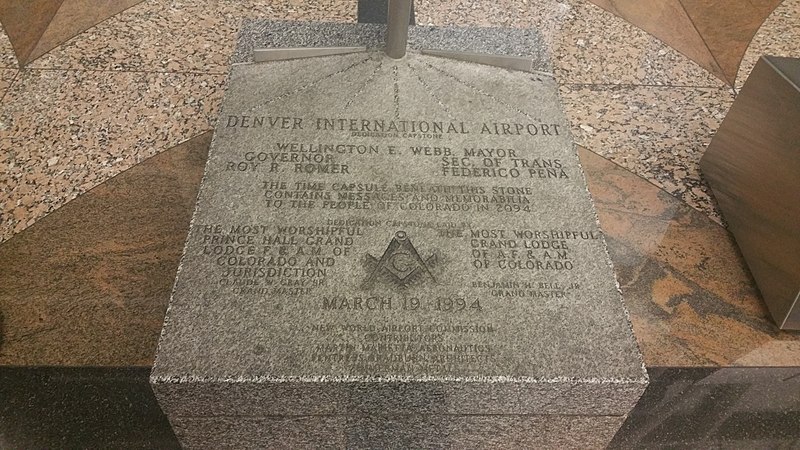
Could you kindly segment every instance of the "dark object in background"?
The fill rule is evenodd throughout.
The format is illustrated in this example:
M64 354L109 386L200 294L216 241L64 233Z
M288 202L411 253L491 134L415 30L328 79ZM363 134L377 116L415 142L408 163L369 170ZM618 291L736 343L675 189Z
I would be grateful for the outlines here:
M800 330L800 213L800 77L800 59L763 56L758 62L709 146L700 163L703 174L708 181L723 213L774 320L781 329Z

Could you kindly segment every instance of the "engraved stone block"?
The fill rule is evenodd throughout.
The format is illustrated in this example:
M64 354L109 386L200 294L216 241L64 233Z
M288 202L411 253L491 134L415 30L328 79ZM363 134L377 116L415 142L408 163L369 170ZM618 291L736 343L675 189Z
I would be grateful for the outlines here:
M647 378L618 290L553 79L546 76L410 53L400 61L369 53L234 66L151 378L154 391L184 445L190 448L247 447L332 447L364 448L497 445L518 446L602 447L609 441L646 386Z

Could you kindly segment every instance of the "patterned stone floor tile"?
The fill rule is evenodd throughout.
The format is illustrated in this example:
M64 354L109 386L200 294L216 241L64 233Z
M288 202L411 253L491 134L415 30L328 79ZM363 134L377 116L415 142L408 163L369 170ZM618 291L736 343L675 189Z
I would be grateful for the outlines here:
M800 334L780 331L772 321L731 235L717 223L652 184L590 151L580 148L580 156L597 210L601 227L607 238L610 254L646 365L679 367L694 366L800 366Z
M571 13L573 7L571 3L554 0L529 0L525 2L508 0L491 1L485 0L457 0L445 2L429 0L416 0L415 4L416 18L417 25L454 26L475 26L521 28L537 27L546 37L552 39L557 33L561 23L565 21Z
M211 136L209 132L166 151L103 183L14 237L0 246L0 366L150 366L152 362L203 171Z
M5 68L18 68L18 63L12 46L8 36L2 26L0 26L0 67Z
M724 72L716 60L687 13L680 0L652 0L645 2L634 0L607 0L601 1L589 0L622 18L635 26L655 36L691 59L722 80L728 81Z
M800 0L784 0L765 21L752 40L742 60L736 80L736 88L740 90L761 55L766 55L800 58Z
M7 35L12 45L17 59L23 64L27 63L31 53L61 4L64 0L28 0L24 1L12 0L0 0L0 20Z
M0 69L0 102L5 94L7 90L11 85L13 81L17 75L19 71L14 69Z
M417 24L425 25L497 26L515 28L535 27L539 29L552 49L556 75L561 83L720 86L725 84L691 60L639 28L587 1L579 0L531 0L524 2L505 0L497 2L485 0L460 0L453 2L417 2Z
M707 184L702 179L699 168L700 158L733 101L733 93L728 88L681 88L673 87L564 85L560 91L576 142L646 179L717 221L722 221Z
M733 86L741 60L751 40L758 29L774 9L780 4L781 0L742 0L721 2L717 0L680 0L683 7L724 74L730 85Z
M32 63L29 67L66 69L226 73L230 56L234 49L235 37L242 19L255 18L284 20L355 21L356 1L321 0L305 2L290 0L275 2L264 0L173 0L168 2L147 0L99 24L89 32L80 35Z
M21 72L18 79L8 91L0 109L0 241L7 239L73 198L162 150L213 127L225 77L218 75L27 70Z
M554 58L556 73L562 83L657 85L694 86L725 86L724 82L699 65L660 40L632 24L588 2L581 2L574 5L574 19L565 22L563 31L557 43Z
M142 1L143 0L64 0L35 46L27 60L31 61L35 59L85 30L122 11Z

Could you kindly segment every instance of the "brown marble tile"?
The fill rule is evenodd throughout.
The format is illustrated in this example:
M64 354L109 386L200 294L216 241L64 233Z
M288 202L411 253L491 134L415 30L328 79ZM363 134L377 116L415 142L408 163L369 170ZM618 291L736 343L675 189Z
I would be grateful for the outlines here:
M230 56L234 48L236 34L244 18L283 20L356 21L357 0L272 1L266 0L173 0L168 2L148 0L126 10L97 25L88 32L79 35L35 61L30 67L93 70L117 70L226 73Z
M83 31L112 16L144 0L63 0L63 2L27 59L28 63Z
M781 0L745 0L731 1L709 0L679 0L722 70L726 79L730 85L734 85L740 62L751 40L758 29L771 12L780 4Z
M580 149L580 155L602 228L608 240L609 250L644 358L647 366L800 366L800 333L781 332L772 322L731 236L724 228L650 183L588 150Z
M144 162L97 187L0 246L0 365L73 366L122 366L151 364L203 171L211 134L208 132Z
M24 1L14 0L0 0L0 19L14 49L17 58L22 66L28 62L31 53L61 4L63 0L28 0Z
M221 94L224 77L220 75L64 71L56 70L23 70L7 93L0 108L0 173L4 174L0 179L0 241L5 240L82 193L162 150L212 128Z
M760 27L751 41L742 60L736 80L737 90L742 87L759 58L763 55L790 57L800 58L800 15L800 0L785 0L773 11Z
M18 68L18 63L12 46L10 40L3 27L0 25L0 67L7 68Z
M590 0L599 6L603 7L655 36L700 65L717 77L732 85L733 79L728 77L725 71L716 60L703 39L703 35L698 32L689 16L679 0L657 0L644 2L639 0L608 0L598 1Z
M727 88L562 85L560 92L565 111L571 122L575 141L651 182L717 221L721 222L718 210L708 187L701 177L698 162L733 101L733 93Z

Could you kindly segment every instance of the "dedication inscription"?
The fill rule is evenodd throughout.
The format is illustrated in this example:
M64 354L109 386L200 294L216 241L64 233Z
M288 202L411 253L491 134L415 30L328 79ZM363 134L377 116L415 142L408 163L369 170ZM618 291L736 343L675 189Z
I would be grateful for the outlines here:
M196 417L222 413L266 417L311 414L357 415L362 413L535 414L558 416L613 416L613 430L644 389L646 376L618 291L552 78L413 54L394 61L377 52L304 60L234 66L153 372L154 388L174 426L185 436L201 433ZM388 411L382 385L403 386L394 400L406 406ZM442 391L412 408L406 402L432 386ZM382 393L371 399L370 385Z

